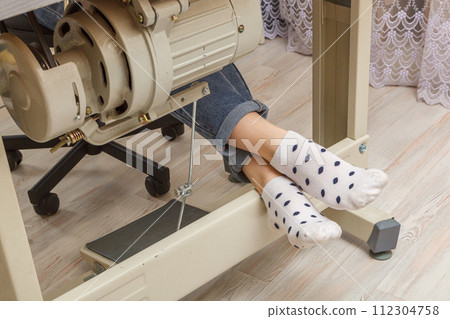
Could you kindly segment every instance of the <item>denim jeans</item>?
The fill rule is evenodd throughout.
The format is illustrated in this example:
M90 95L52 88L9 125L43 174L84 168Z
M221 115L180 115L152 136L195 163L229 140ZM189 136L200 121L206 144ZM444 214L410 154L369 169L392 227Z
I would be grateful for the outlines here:
M227 143L233 130L241 119L247 114L253 112L259 113L262 117L266 118L268 114L268 107L258 101L253 99L249 90L239 71L233 63L224 67L222 70L198 80L200 82L204 81L208 82L210 88L211 94L199 100L197 104L196 125L196 132L209 141L224 158L225 167L239 181L249 183L248 179L242 171L243 167L251 156L251 153L231 146ZM193 106L191 104L170 114L185 124L191 127L192 119L192 112ZM190 86L190 84L173 92L175 93Z
M208 82L210 88L211 94L199 100L197 104L196 125L196 131L203 137L208 140L223 157L226 170L232 174L236 179L242 182L249 183L248 179L242 171L244 165L250 157L251 153L231 146L227 143L232 132L239 121L248 113L255 112L266 118L268 114L268 107L253 98L247 86L240 73L234 64L230 64L217 72L198 80ZM63 3L61 2L36 10L36 15L39 22L50 29L54 29L57 22L61 17L63 13ZM191 104L170 114L188 126L192 126L192 112L193 106ZM172 93L178 92L189 87L191 84L185 86L176 90Z
M35 10L35 14L40 24L46 27L51 30L54 30L55 26L58 21L62 16L64 12L64 2L60 2L58 3L52 4Z

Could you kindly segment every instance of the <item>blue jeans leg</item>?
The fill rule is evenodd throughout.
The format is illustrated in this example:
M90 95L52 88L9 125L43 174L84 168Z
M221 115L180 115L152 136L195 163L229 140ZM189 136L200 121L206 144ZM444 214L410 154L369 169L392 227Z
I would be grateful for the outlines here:
M60 2L58 3L52 4L42 8L35 10L35 14L37 19L39 23L51 30L54 30L56 24L62 16L64 12L64 2Z
M199 100L197 104L196 125L196 130L201 136L210 141L215 148L224 158L225 164L229 167L232 174L236 179L242 182L249 183L248 179L242 171L243 167L249 159L252 154L246 151L230 146L228 142L230 135L240 120L247 114L253 112L259 113L262 117L266 118L268 114L268 108L262 103L253 99L250 92L236 66L232 64L225 67L220 71L205 77L199 80L208 82L211 92L211 94ZM192 121L192 104L171 113L176 118L185 124L191 127ZM189 87L188 85L173 92L174 93Z

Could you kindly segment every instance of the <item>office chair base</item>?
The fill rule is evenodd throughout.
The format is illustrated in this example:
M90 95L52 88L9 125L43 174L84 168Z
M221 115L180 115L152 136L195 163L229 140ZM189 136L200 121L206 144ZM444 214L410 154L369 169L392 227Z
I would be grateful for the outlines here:
M93 156L104 153L146 174L145 182L145 186L149 194L154 197L165 194L171 189L169 168L162 166L157 163L114 141L101 146L92 145L83 140L71 146L63 146L71 148L46 175L39 180L28 192L29 199L34 208L36 213L43 216L48 216L56 214L58 210L60 202L56 194L51 192L62 179L87 155ZM19 167L23 159L23 154L18 150L44 149L51 148L59 142L59 138L54 139L45 143L38 143L23 135L2 136L2 138L11 172ZM169 136L169 140L173 140L178 137L184 134L184 124L173 117L169 115L152 122L147 125L127 134L122 137L128 137L139 133L147 129L152 130L161 129L163 135Z
M28 192L29 199L34 208L36 213L43 216L49 216L57 213L59 206L59 200L56 194L50 193L62 179L87 155L94 156L103 153L107 154L147 174L145 185L151 196L163 195L170 190L170 176L169 169L156 163L145 157L139 157L137 153L129 150L125 147L115 142L111 142L102 146L98 146L92 145L83 140L75 144L70 151L63 156L54 167L43 176ZM127 158L127 153L131 154L130 159ZM150 176L148 172L152 172Z

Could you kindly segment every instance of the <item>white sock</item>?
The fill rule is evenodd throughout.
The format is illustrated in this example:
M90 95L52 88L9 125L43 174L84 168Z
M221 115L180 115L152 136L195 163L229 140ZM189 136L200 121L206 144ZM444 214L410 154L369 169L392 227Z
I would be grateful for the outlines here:
M307 248L331 239L338 239L341 235L342 231L339 225L325 217L319 212L315 208L295 184L291 180L284 176L280 176L270 181L264 188L262 193L262 197L267 208L267 219L269 228L274 231L282 231L287 234L289 240L292 245L297 248Z
M294 181L301 189L325 203L330 207L343 210L343 209L352 210L361 208L367 205L377 197L383 187L387 184L388 178L384 172L376 169L364 169L356 167L338 157L319 145L315 144L312 140L308 140L296 132L289 131L281 142L270 163L274 168Z

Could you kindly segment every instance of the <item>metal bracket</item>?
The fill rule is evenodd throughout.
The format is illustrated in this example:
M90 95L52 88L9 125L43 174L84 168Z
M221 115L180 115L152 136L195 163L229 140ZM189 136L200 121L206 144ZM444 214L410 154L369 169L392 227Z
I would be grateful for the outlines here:
M95 261L94 260L93 267L93 274L92 274L82 280L85 282L95 277L106 270L101 264Z
M206 96L210 94L210 90L207 82L195 82L192 86L184 90L173 95L163 104L159 106L153 106L149 113L150 118L153 120L157 119L185 106L193 103Z
M184 198L188 197L192 195L192 185L189 184L179 185L175 192L177 197Z
M122 0L122 3L126 6L131 8L135 12L137 20L142 27L148 27L152 26L157 27L157 25L162 25L162 28L157 29L167 29L168 24L172 21L175 22L178 15L186 11L189 7L189 0L169 0L157 2L153 1L154 3L148 0Z
M133 0L132 5L130 0L122 0L122 2L125 6L129 7L135 12L138 22L144 27L149 27L149 26L154 24L156 20L156 14L152 7L151 3L147 0Z

